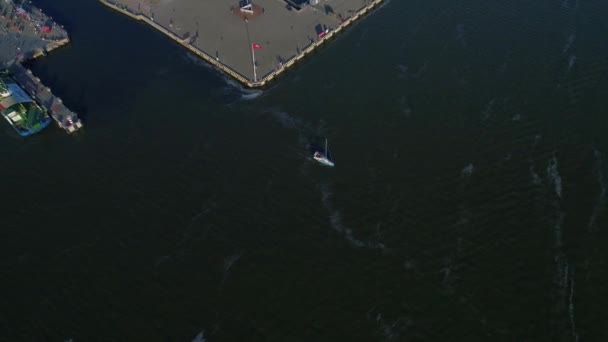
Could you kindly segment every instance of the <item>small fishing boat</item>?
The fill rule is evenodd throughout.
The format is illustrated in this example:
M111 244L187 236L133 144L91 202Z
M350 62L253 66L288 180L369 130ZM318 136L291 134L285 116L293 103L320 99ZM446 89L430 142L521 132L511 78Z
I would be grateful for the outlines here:
M320 163L327 166L333 167L335 164L329 159L327 138L325 144L325 151L323 152L316 151L312 157Z

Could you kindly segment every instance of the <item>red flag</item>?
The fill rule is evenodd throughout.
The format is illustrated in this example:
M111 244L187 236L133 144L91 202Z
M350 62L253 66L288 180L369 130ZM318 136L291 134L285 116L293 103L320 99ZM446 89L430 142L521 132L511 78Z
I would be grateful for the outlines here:
M253 43L252 45L252 49L256 50L258 49L262 49L262 46L261 46L257 44Z

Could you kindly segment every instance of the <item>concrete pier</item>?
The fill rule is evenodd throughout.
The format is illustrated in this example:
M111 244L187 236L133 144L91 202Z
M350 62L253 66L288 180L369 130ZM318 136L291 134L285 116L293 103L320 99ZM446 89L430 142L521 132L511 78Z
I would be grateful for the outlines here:
M248 87L260 87L267 84L307 55L380 5L385 0L337 0L318 2L312 1L315 5L304 5L299 9L282 0L253 0L254 11L250 12L240 11L238 0L182 0L178 3L170 1L144 0L99 0L105 5L134 19L145 22L166 35L215 67L229 75ZM254 50L254 44L260 48Z
M6 66L16 60L22 61L41 56L50 51L68 43L69 39L66 30L39 9L33 6L30 1L0 1L0 63Z
M52 94L49 88L43 85L39 79L32 75L31 71L22 66L22 62L39 57L70 42L67 33L62 26L56 23L39 9L35 7L28 1L1 1L0 6L0 64L10 72L13 79L41 106L46 108L51 116L58 124L62 128L71 133L81 128L82 124L77 115L71 111L63 104L61 99Z
M13 79L40 105L44 107L48 110L50 115L57 123L60 127L71 133L79 129L83 126L76 113L69 110L63 103L61 99L52 94L51 89L43 85L39 79L32 75L31 71L19 63L16 62L10 65L8 69Z

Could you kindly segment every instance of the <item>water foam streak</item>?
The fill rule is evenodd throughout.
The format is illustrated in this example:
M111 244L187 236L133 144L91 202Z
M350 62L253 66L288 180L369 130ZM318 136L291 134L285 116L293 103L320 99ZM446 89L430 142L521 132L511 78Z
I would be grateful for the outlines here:
M493 110L496 100L496 98L492 98L482 111L481 113L482 115L482 121L485 121L490 118L491 114L492 114Z
M578 9L579 5L578 0L564 0L561 5L563 9L574 10Z
M570 34L567 40L567 41L564 46L563 49L562 53L566 53L572 46L575 40L576 36L573 32L572 34Z
M195 336L195 338L191 341L194 342L206 342L205 336L204 335L205 331L204 330Z
M591 215L588 225L588 230L592 230L596 225L597 218L602 209L605 207L605 203L607 195L606 190L606 179L603 170L603 156L599 151L594 149L594 155L596 163L597 177L600 188L600 192L598 198Z
M456 28L456 39L463 47L467 47L466 33L465 28L463 24L458 24Z
M379 249L383 251L386 247L383 243L375 241L367 241L367 242L357 239L354 235L352 229L345 227L342 221L342 217L339 211L334 209L331 200L333 193L328 183L322 183L320 187L321 189L321 200L324 207L330 212L329 219L331 226L334 230L344 236L351 246L359 248Z
M569 56L568 65L566 72L566 73L570 72L574 65L577 59L578 58L574 55Z
M224 258L224 273L222 279L220 283L220 287L222 286L229 275L230 274L230 270L233 266L240 258L242 255L242 253L238 253Z
M575 320L574 299L575 269L570 265L566 254L563 249L563 232L562 232L565 216L562 206L562 198L563 194L562 183L562 178L559 172L559 163L555 153L549 161L546 169L548 186L554 193L555 220L553 229L554 233L554 248L555 252L554 259L556 269L555 280L558 298L560 303L559 307L564 309L560 310L564 315L563 318L568 320L568 322L574 342L578 342L579 336L576 330Z
M475 169L473 164L471 163L468 164L468 165L464 167L461 171L461 177L465 178L470 177L473 173Z
M562 197L562 179L559 173L558 168L558 161L556 156L554 155L549 162L547 169L547 173L549 184L552 185L556 195L560 200Z
M575 342L579 342L579 336L576 330L575 320L574 313L574 270L572 271L572 275L570 278L570 285L569 283L570 288L569 303L568 308L570 320L571 329L573 338Z
M535 185L540 185L542 182L541 178L535 170L534 166L532 164L529 169L531 177L532 177L532 183Z
M402 335L406 333L408 329L412 324L411 318L400 316L393 320L386 318L382 313L377 311L375 306L368 311L366 315L368 320L374 321L378 325L378 329L381 336L381 340L386 342L395 341L400 341L403 339Z

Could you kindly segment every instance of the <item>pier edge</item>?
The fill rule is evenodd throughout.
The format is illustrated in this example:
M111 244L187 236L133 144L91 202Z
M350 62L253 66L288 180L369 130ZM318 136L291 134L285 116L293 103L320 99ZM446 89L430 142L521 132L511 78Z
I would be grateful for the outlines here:
M298 54L294 56L287 61L278 69L271 72L258 81L254 82L239 73L225 64L221 63L211 56L200 49L190 44L190 38L182 39L172 32L141 13L134 13L120 5L109 0L98 0L104 5L130 17L136 20L145 22L172 39L212 65L235 79L250 88L255 88L262 87L294 65L300 60L343 30L345 28L352 25L356 21L366 15L386 0L373 0L339 25L338 27L330 31L319 40L309 45Z

